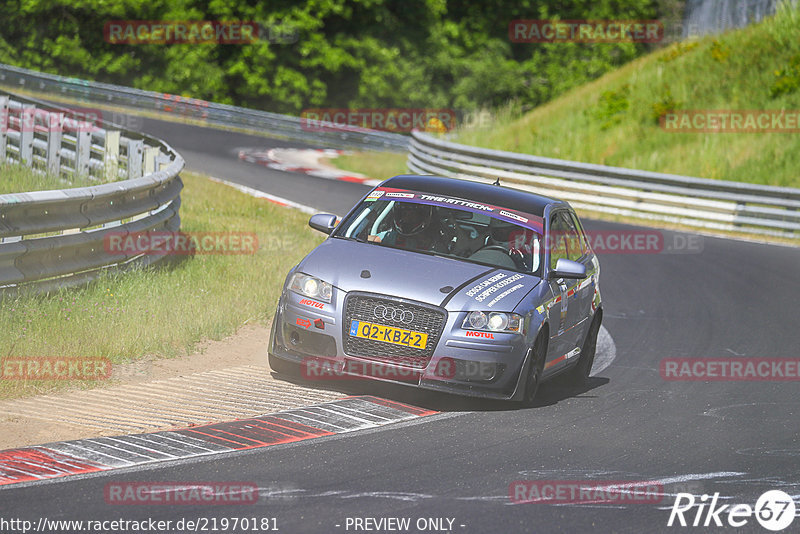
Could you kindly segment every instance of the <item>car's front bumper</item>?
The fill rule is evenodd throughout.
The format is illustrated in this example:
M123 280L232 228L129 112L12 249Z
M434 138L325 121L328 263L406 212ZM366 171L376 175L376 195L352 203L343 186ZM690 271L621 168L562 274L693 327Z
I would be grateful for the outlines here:
M459 328L466 312L449 312L441 336L426 366L418 369L408 365L397 364L387 357L368 357L346 354L343 339L347 334L343 324L344 293L338 291L331 304L315 302L287 290L281 298L274 320L270 346L272 356L299 364L302 376L308 380L355 380L366 379L390 382L460 395L496 399L510 399L518 392L520 372L527 350L524 337L517 334L492 333L485 338Z

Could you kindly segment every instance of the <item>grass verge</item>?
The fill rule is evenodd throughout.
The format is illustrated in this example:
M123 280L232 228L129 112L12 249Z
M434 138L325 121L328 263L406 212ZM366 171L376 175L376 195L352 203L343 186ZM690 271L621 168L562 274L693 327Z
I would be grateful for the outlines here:
M800 107L800 10L782 9L776 16L749 27L696 41L678 43L634 61L523 115L512 106L498 114L493 127L459 132L454 141L471 145L578 161L669 173L780 186L800 187L800 137L796 132L770 133L758 129L751 133L690 133L674 128L670 130L660 125L659 117L670 111L709 110L782 110L797 117Z
M181 212L182 232L254 232L260 246L254 255L197 255L173 265L118 274L109 274L84 288L60 291L49 295L6 297L0 301L0 355L3 359L48 357L85 359L108 358L114 365L146 358L167 358L190 353L198 342L207 339L221 339L235 332L238 326L251 322L268 323L272 316L286 272L325 237L307 227L307 215L249 196L197 174L184 172ZM0 379L0 399L45 393L66 387L94 387L100 385L97 381L29 381Z
M402 153L367 151L358 151L341 155L335 158L330 158L329 162L338 168L344 170L360 173L375 179L383 180L401 174L405 174L409 172L406 165L407 157L407 153Z
M0 194L5 194L68 188L89 186L103 184L99 180L84 176L80 176L70 179L61 178L51 174L40 174L27 167L6 163L0 163Z

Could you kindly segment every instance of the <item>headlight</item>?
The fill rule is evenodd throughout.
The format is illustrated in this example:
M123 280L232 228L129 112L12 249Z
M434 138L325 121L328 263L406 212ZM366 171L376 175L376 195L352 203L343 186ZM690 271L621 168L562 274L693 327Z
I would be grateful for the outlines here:
M486 314L479 311L469 313L464 323L463 328L483 329L487 326L488 320Z
M497 332L524 333L522 316L513 313L473 311L468 313L462 324L462 329L473 330L483 330Z
M509 319L507 315L502 313L493 313L489 315L488 325L487 325L490 330L497 331L503 331L508 327L509 323Z
M295 273L292 277L289 286L291 290L302 295L329 303L331 302L332 292L332 285L329 283L308 275L301 273Z

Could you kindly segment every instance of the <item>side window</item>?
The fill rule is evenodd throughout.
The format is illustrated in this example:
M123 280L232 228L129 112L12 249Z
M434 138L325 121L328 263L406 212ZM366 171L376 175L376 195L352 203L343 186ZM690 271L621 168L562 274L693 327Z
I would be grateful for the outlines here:
M581 239L581 245L583 254L588 254L590 251L589 239L580 221L577 216L574 212L570 212L570 217L573 223L577 230L578 234Z
M585 254L584 244L578 232L574 221L570 213L565 212L561 212L560 216L564 219L564 223L567 229L566 234L567 256L569 260L577 261Z
M550 253L550 268L554 269L558 260L562 258L568 259L567 240L567 235L568 229L564 220L560 213L556 213L551 217L550 230L547 243Z

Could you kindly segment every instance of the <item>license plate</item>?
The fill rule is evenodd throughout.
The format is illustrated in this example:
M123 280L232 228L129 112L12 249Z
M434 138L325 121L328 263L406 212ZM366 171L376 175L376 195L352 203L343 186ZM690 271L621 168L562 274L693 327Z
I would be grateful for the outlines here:
M418 349L426 349L428 335L424 333L387 326L362 321L352 320L349 332L350 336L405 346Z

